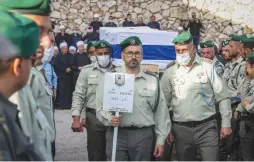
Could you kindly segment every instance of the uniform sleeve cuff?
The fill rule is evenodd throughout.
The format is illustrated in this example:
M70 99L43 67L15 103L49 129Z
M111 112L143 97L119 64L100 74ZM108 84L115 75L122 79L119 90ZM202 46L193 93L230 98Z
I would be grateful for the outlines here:
M236 109L236 111L242 112L241 113L245 111L245 110L242 106L240 103Z
M222 120L221 127L224 128L230 128L231 126L231 122L230 118L226 118Z
M76 110L73 110L72 112L72 116L80 116L80 111Z
M159 136L157 136L156 145L159 145L164 146L165 142L165 138L163 138Z

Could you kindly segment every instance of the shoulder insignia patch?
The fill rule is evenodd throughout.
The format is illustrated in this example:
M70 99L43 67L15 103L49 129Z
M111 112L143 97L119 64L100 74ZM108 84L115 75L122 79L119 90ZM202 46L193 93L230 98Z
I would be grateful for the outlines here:
M149 75L151 75L157 78L157 75L154 73L148 70L144 70L145 73Z

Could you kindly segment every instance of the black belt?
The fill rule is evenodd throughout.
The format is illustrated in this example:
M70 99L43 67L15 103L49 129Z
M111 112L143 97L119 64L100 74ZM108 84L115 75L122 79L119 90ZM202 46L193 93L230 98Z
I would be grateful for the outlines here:
M154 125L150 126L146 126L142 127L133 126L125 127L118 127L118 129L127 130L132 130L143 129L150 128L154 128ZM110 127L113 128L115 127Z
M91 108L86 108L86 112L92 113L92 114L96 115L96 110Z
M195 127L203 123L205 123L209 121L216 120L215 115L214 115L210 117L201 121L196 121L182 122L173 121L173 124L183 125L189 127Z

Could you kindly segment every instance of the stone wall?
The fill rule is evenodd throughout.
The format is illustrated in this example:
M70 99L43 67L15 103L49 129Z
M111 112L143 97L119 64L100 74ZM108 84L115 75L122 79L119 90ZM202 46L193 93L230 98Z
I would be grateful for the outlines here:
M226 38L228 34L235 33L239 34L246 33L250 35L253 34L254 24L254 0L52 0L52 10L51 19L57 24L55 29L57 30L60 25L65 25L67 28L67 32L71 32L73 25L79 25L81 33L86 33L86 29L88 25L92 20L95 13L100 13L102 22L106 23L111 14L114 18L116 23L120 26L128 13L132 13L133 20L136 24L136 19L138 15L143 15L145 23L148 23L151 15L154 14L160 23L163 30L174 30L179 26L187 23L193 11L197 13L197 15L201 20L205 29L202 32L202 40L206 40L210 39L218 42Z

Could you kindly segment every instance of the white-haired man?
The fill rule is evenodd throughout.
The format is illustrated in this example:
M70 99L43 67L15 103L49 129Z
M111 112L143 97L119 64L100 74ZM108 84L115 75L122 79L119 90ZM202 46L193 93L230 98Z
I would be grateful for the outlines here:
M138 23L134 25L137 27L143 26L147 26L143 21L143 17L144 16L140 15L138 17Z

